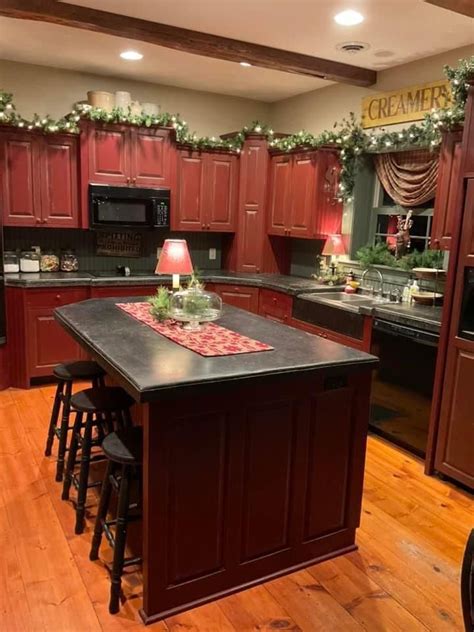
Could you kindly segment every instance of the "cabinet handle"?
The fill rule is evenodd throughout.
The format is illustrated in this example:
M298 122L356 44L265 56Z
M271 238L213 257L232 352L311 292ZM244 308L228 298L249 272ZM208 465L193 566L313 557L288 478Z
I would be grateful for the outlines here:
M40 218L36 218L36 223L41 223L41 219Z
M208 230L210 230L210 224L208 224L207 227Z
M135 176L132 180L132 183L135 184L137 179Z
M43 219L42 222L43 224L47 224L48 222L48 220L47 219Z
M56 300L60 300L61 299L61 295L59 294L56 295Z
M130 182L130 177L129 178L128 176L126 181L128 185Z
M205 230L206 229L206 225L204 224L202 224L202 229Z
M277 300L274 296L272 299L275 304L277 301Z

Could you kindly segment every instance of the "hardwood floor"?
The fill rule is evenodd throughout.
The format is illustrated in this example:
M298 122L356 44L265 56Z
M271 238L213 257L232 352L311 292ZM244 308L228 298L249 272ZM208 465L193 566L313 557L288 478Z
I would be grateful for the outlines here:
M358 551L171 618L147 628L154 631L180 631L293 630L330 632L358 630L415 632L419 630L442 631L462 630L458 586L460 565L465 542L474 521L474 501L468 494L444 482L424 476L422 462L375 438L369 437L362 521L358 534ZM91 497L88 527L82 536L74 536L74 517L71 505L60 500L60 486L54 482L55 458L45 459L43 452L54 386L46 386L28 391L12 390L0 392L0 629L4 632L83 632L144 630L138 614L141 599L139 574L129 574L124 582L127 601L118 615L108 615L109 578L101 562L91 563L88 558L91 521L95 507Z

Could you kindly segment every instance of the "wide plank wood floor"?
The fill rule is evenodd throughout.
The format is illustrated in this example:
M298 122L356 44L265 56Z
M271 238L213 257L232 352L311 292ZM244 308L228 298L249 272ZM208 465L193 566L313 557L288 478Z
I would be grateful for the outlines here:
M474 522L474 504L472 496L442 481L424 476L422 462L376 438L369 437L362 521L358 534L358 551L168 619L147 629L154 631L179 631L293 630L334 632L358 630L415 632L419 630L442 631L462 630L458 585L460 564L467 535ZM74 535L73 506L60 500L60 485L54 482L55 458L44 458L43 451L54 386L45 386L27 391L11 390L0 392L0 629L4 632L87 632L144 630L137 613L141 602L141 582L138 573L128 575L124 583L127 602L117 616L108 615L109 580L101 562L88 561L91 521L95 507L91 497L88 527L83 536Z

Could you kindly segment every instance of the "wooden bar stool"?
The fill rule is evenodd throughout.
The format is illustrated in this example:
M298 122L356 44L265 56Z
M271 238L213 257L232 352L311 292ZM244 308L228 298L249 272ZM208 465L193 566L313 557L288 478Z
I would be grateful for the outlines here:
M53 404L45 450L45 456L51 456L54 437L58 437L58 451L56 473L56 481L62 481L67 443L68 431L71 429L69 425L70 405L73 383L82 380L90 381L94 387L104 386L105 371L94 361L77 361L58 365L52 371L58 382ZM62 405L61 423L58 427L61 405Z
M72 482L77 490L75 534L83 533L84 527L85 505L88 489L102 483L89 483L90 463L105 459L102 453L91 455L93 446L100 446L104 437L108 433L131 425L130 409L134 401L121 387L102 387L86 389L75 394L71 397L71 407L76 411L63 486L62 499L68 501L70 488ZM75 475L74 470L76 463L77 453L80 448L81 454L79 476ZM96 430L96 437L93 438L93 430ZM82 421L85 414L85 422Z
M141 491L142 444L143 440L142 427L132 427L112 433L105 437L102 446L104 453L108 459L107 472L103 483L90 554L90 560L97 560L103 532L114 550L112 567L107 569L111 572L111 589L109 607L109 613L114 614L119 611L119 606L123 568L141 563L141 557L125 558L127 528L130 521L140 519L139 515L130 516L129 511L138 507L141 502L141 497L135 505L130 505L130 487L133 475L138 472ZM118 494L118 502L116 520L106 520L113 488ZM109 527L115 526L115 537Z

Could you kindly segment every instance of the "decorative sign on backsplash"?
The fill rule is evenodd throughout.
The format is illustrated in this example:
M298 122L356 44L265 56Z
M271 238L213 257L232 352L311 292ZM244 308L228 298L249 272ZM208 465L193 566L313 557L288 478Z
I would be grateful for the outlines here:
M100 231L96 233L96 254L104 256L127 257L140 257L142 253L142 235L140 232L120 231Z
M420 120L433 110L437 110L451 106L453 99L449 80L442 80L434 82L369 96L362 100L362 128L369 128L398 123Z

